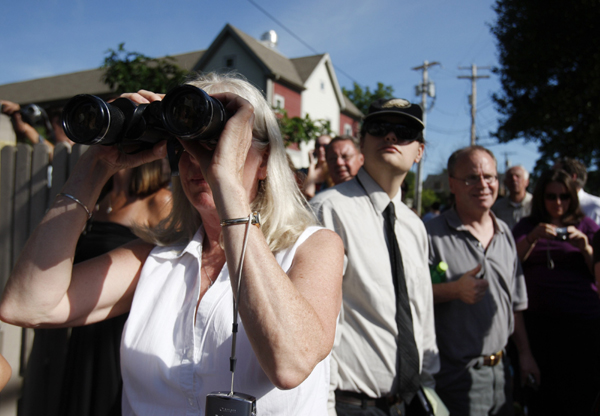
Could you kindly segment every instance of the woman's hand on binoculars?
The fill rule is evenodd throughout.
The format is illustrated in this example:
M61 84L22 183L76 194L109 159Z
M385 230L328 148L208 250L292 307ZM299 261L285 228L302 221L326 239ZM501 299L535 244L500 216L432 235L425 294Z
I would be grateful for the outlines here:
M122 169L133 168L152 161L163 158L167 156L166 141L161 141L149 149L143 150L133 154L128 154L124 152L117 146L92 146L84 153L101 160L106 167L109 176Z
M167 153L166 148L166 140L158 143L150 149L140 151L136 153L128 153L124 152L117 146L92 146L93 150L97 151L102 159L115 171L122 169L135 167L165 157ZM127 93L121 94L121 97L127 98L138 104L147 104L154 101L161 100L165 94L160 94L145 90L141 90L135 93Z
M150 103L154 101L159 101L164 98L165 94L160 94L145 90L140 90L136 93L123 93L120 97L129 99L134 102L138 104L146 104Z
M143 150L136 153L128 153L124 152L117 146L91 146L87 153L93 154L104 162L112 173L116 172L123 169L136 167L149 162L166 157L167 153L165 140L156 144L150 149ZM125 93L120 96L129 99L138 104L147 103L154 101L161 100L165 94L159 94L144 90L141 90L136 93Z
M249 101L233 93L219 93L211 96L223 104L226 112L230 116L221 134L216 147L212 152L203 144L196 141L188 141L180 140L186 151L190 153L200 164L204 177L211 186L217 182L236 181L242 184L244 168L252 140L252 134L254 119L254 108Z

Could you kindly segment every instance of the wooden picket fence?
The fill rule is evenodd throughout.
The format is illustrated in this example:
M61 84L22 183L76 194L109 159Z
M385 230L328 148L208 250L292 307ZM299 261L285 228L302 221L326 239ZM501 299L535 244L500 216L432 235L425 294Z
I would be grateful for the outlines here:
M13 266L31 232L40 221L55 197L60 191L73 167L87 146L77 145L72 146L62 143L55 147L51 164L47 147L42 144L31 146L24 144L4 146L0 153L0 289L3 290ZM26 410L32 406L22 401L23 378L33 341L33 330L20 328L0 322L0 352L12 366L12 377L5 389L0 393L0 416L32 416L33 412Z

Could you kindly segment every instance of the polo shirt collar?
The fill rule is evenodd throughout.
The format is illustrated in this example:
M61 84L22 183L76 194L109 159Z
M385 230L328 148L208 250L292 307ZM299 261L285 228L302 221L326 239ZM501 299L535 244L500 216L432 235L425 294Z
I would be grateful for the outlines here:
M399 189L395 197L391 201L388 195L367 172L364 168L361 167L357 175L358 182L362 185L375 209L378 213L382 213L390 203L390 201L394 203L396 214L398 211L398 207L401 202L401 189Z
M452 206L448 211L446 215L446 220L449 226L454 229L458 231L467 231L468 233L468 228L463 224L454 206ZM494 234L504 234L504 230L498 225L497 219L494 213L490 209L490 213L494 226Z

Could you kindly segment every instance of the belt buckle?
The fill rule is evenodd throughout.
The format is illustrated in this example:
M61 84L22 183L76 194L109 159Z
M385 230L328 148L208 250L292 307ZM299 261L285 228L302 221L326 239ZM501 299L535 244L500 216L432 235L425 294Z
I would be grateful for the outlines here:
M499 364L502 359L503 355L503 351L499 351L499 352L493 354L488 357L489 359L489 366L493 367Z

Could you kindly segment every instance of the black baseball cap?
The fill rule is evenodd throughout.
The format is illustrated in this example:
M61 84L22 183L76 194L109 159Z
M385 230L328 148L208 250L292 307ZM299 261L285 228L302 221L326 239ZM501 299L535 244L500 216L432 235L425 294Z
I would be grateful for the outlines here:
M420 105L410 103L408 100L399 98L383 99L384 98L373 101L369 107L368 114L364 120L366 122L374 120L381 116L390 115L400 116L409 122L410 127L420 130L424 130L423 115L423 111Z

